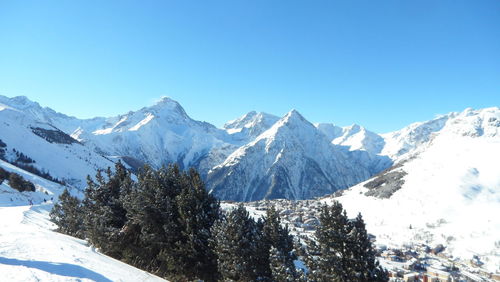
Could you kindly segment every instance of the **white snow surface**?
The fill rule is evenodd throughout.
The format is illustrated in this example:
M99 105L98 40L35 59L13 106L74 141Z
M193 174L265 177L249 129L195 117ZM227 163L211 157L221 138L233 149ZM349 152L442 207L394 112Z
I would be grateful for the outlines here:
M262 133L272 127L280 118L276 116L266 113L252 111L237 119L228 122L224 125L224 129L236 140L240 140L244 143L248 143L257 137Z
M384 139L379 135L366 129L366 128L356 124L345 127L341 127L328 123L315 123L316 128L324 134L330 139L332 144L346 146L351 151L362 150L374 155L380 154L385 145Z
M360 211L367 224L367 230L377 236L377 243L389 246L400 246L405 244L424 243L432 245L445 244L447 253L466 260L471 259L473 255L481 255L488 270L492 272L500 272L500 174L498 168L500 157L500 111L497 107L478 111L468 110L458 114L449 115L443 125L443 117L435 121L441 129L433 134L435 127L430 130L425 130L429 137L429 143L420 147L399 169L407 173L403 187L387 200L363 195L368 189L359 184L345 191L343 195L335 199L342 203L352 218ZM423 124L419 124L410 126L410 131ZM325 198L324 202L331 202L332 198Z
M179 104L169 98L163 98L153 106L143 108L137 111L128 113L120 116L102 119L97 123L92 120L81 120L77 127L70 129L74 136L94 149L107 155L128 156L157 167L173 162L177 162L185 168L193 165L201 160L212 151L227 145L227 133L207 123L196 121L190 118Z
M202 173L208 171L214 164L221 161L237 148L233 143L241 143L241 141L235 141L228 133L209 124L191 119L177 102L169 98L164 97L154 105L119 116L106 118L98 117L90 119L79 119L56 112L49 108L43 108L37 103L30 100L23 96L11 98L0 95L0 122L0 126L12 126L9 134L6 129L0 128L0 138L21 151L38 162L43 160L31 150L27 153L23 152L27 146L16 145L23 142L27 144L36 143L37 136L26 138L30 133L29 127L35 124L54 127L61 130L80 142L83 146L75 144L69 146L71 151L82 150L86 152L72 152L80 159L98 159L100 155L121 157L125 156L138 160L138 163L147 163L155 167L159 167L173 162L178 163L183 167L198 166ZM107 160L90 160L86 168L69 166L74 172L82 175L71 175L84 182L86 174L94 175L96 169L114 165ZM49 164L41 164L40 166L51 171L56 170L50 163L60 166L63 171L55 176L60 177L66 176L68 167L51 158L45 158ZM62 160L74 161L65 154L51 148L46 148L45 153L52 156L60 155ZM21 134L24 129L27 134ZM18 127L24 128L20 132Z
M41 128L56 131L59 129L52 125L34 118L36 114L32 115L30 110L26 110L25 106L17 105L14 102L13 106L4 106L0 107L0 139L7 144L7 155L13 155L14 150L22 153L35 161L32 165L36 167L40 170L49 172L51 176L58 178L78 187L83 187L85 184L85 177L88 175L95 175L96 169L103 169L109 166L113 166L113 162L99 154L90 148L79 143L65 144L52 143L34 133L32 128ZM12 98L15 102L19 99ZM0 103L2 103L1 97L0 95Z
M104 255L87 245L86 241L51 231L56 227L49 220L48 214L52 206L51 198L56 199L65 187L40 178L0 160L0 167L20 174L25 178L35 183L36 191L20 193L8 186L8 181L4 181L0 186L0 249L0 281L125 281L166 281L160 278Z

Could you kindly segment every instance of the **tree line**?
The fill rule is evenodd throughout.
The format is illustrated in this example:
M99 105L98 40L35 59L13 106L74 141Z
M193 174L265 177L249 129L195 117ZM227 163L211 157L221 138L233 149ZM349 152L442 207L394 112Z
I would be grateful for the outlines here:
M11 159L6 157L7 144L0 139L0 160L3 160L20 168L31 173L41 177L50 181L58 183L62 185L66 185L65 181L52 176L48 171L37 169L33 164L37 162L31 158L23 153L18 151L14 147L11 151L15 154L15 158ZM25 185L20 185L23 187L20 189L28 188L24 191L35 191L33 185L33 190L29 190L32 188L27 186L26 182ZM0 182L2 179L0 177Z
M33 192L37 189L35 189L35 185L31 182L25 179L20 175L16 173L7 171L0 167L0 184L2 184L4 180L8 180L9 183L8 183L10 187L19 191L20 192L24 192L26 191Z
M353 220L348 219L339 202L322 208L319 225L314 240L301 245L290 233L288 227L283 225L278 211L274 208L268 209L264 217L255 220L241 204L232 209L222 210L219 201L206 190L203 182L196 170L182 171L175 164L156 170L146 166L138 173L136 181L122 164L117 163L114 171L98 172L94 179L88 177L85 198L81 200L64 191L50 213L51 220L58 225L58 232L85 239L103 253L139 268L173 281L191 281L195 280L212 281L388 281L387 272L379 266L361 216ZM299 260L307 263L307 271L297 270L295 263Z

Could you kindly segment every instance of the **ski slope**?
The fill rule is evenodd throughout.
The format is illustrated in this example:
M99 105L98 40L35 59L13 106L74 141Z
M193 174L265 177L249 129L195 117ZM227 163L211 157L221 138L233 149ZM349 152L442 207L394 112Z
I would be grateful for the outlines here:
M0 167L10 171L14 171L35 184L36 192L25 192L21 193L9 187L6 180L0 186L0 281L7 281L144 281L166 281L160 278L99 253L82 240L52 231L56 227L49 220L49 212L52 207L51 198L55 199L65 189L59 185L25 172L7 163L0 161Z

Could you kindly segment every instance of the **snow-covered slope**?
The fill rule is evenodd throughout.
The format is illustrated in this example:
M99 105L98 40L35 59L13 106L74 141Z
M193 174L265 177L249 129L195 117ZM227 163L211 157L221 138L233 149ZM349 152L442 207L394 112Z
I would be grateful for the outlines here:
M315 125L317 129L327 136L331 143L349 152L349 155L358 162L366 165L369 169L371 173L377 173L389 167L393 164L393 160L389 157L381 153L385 145L385 141L382 136L368 130L361 126L355 124L347 127L339 127L333 124L327 123L320 123Z
M378 237L376 242L391 245L414 244L420 242L431 245L442 244L446 246L446 252L464 259L471 259L473 255L480 255L491 271L500 271L500 174L498 168L500 157L500 108L489 108L476 111L468 109L461 113L454 113L430 122L415 124L392 136L397 136L395 143L400 142L405 144L402 148L410 148L417 145L412 154L396 167L370 180L348 189L338 199L352 216L361 211L367 223L367 228ZM417 132L429 142L423 144L419 141L412 143ZM385 190L394 193L388 198L381 198L388 193L377 193Z
M7 105L0 100L0 139L7 147L1 148L4 152L2 157L12 162L18 161L26 165L32 166L43 172L47 172L52 176L68 183L79 187L83 187L86 175L94 175L97 169L101 169L112 166L113 162L76 141L56 127L44 121L44 119L35 119L38 114L34 111L37 107L25 107L27 105L20 102ZM21 153L31 160L26 161L19 157ZM13 99L15 103L20 99Z
M226 146L226 133L210 124L193 120L189 117L178 103L168 98L164 98L155 105L119 116L106 119L106 122L96 127L79 128L73 135L78 139L100 151L109 155L128 156L157 167L173 162L177 163L183 167L189 167L203 159L213 150Z
M389 156L394 160L398 160L406 155L410 155L422 145L424 145L429 142L433 135L441 131L449 119L455 117L458 113L452 113L440 116L432 120L423 122L416 122L400 130L381 135L384 139L385 145L381 152L381 154Z
M317 129L327 136L330 141L334 144L348 147L350 151L362 150L374 155L380 154L385 145L385 141L380 135L370 131L363 127L356 124L345 127L341 127L328 123L319 123L315 125Z
M252 141L261 134L265 131L272 127L280 118L276 116L265 113L252 111L235 120L227 122L224 126L224 128L231 136L235 141L240 141L245 144Z
M99 117L91 119L79 119L55 112L49 108L42 108L39 104L21 96L12 98L0 96L1 109L17 112L17 116L12 120L11 124L21 123L26 126L25 120L57 128L69 135L94 154L107 156L111 158L121 158L132 167L138 167L145 163L158 167L174 162L183 167L197 166L203 174L207 172L210 168L224 160L229 154L238 147L232 143L237 143L226 131L219 129L208 123L196 121L190 118L178 103L168 98L163 98L154 105L119 116L106 118ZM89 169L79 169L85 176ZM0 130L0 140L4 135ZM52 150L47 150L48 154L53 154ZM2 120L7 119L0 116Z
M333 141L335 139L343 135L344 130L343 128L338 126L331 123L314 123L315 127L323 133L328 139Z
M355 124L351 126L343 128L342 135L332 140L332 143L349 147L351 151L358 150L363 150L373 155L379 154L385 145L384 139L379 135L370 131L365 129L365 128Z
M372 174L366 164L358 163L356 158L350 158L349 152L340 149L331 144L329 139L306 120L297 111L292 110L270 128L259 136L253 141L235 151L221 164L210 171L208 177L208 184L213 193L220 198L226 200L249 201L253 200L278 198L301 199L324 195L350 186L367 178Z
M51 231L55 227L48 219L48 214L52 206L52 198L56 199L63 190L63 186L38 177L0 160L0 167L11 172L16 172L35 184L36 192L25 192L21 193L9 187L7 180L0 184L0 228L0 272L2 281L165 281L157 277L101 254L87 245L85 241Z

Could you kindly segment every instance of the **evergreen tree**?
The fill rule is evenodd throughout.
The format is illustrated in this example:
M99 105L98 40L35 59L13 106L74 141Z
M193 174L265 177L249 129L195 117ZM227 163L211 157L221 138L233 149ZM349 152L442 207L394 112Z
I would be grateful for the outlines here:
M319 220L320 224L315 233L317 244L312 243L309 253L315 256L309 259L309 265L312 271L309 277L311 280L322 281L388 281L387 273L378 264L375 259L375 255L361 216L352 221L348 220L346 213L339 202L335 202L329 207L325 205L322 207Z
M66 188L59 197L58 203L54 204L53 208L50 213L50 217L52 222L53 222L58 226L57 231L65 234L83 239L84 237L84 233L82 228L83 222L83 214L81 202L77 197L72 196Z
M213 240L213 247L217 257L218 269L221 279L225 281L255 281L264 279L259 274L258 268L261 263L258 259L259 246L263 239L261 235L258 231L256 222L250 217L243 205L239 205L238 207L228 212L226 216L216 221L213 228L214 237Z
M1 185L3 181L9 178L10 174L9 172L0 167L0 183Z
M376 259L376 255L367 233L361 214L359 214L353 222L352 221L353 228L349 236L350 246L349 250L351 253L353 264L351 268L352 271L350 276L356 278L356 281L387 281L388 279L387 272L381 267Z
M334 202L330 207L326 205L322 207L319 218L320 224L316 230L315 234L317 241L316 249L314 252L319 255L311 267L313 270L313 276L320 281L348 281L348 262L349 258L347 254L348 240L348 235L351 228L348 219L342 206L339 202Z
M263 230L267 251L268 249L268 258L261 263L269 265L270 275L274 281L295 281L298 279L298 275L295 269L294 260L297 258L293 252L294 249L293 238L289 233L288 226L284 227L281 224L281 219L278 213L274 207L267 210Z
M211 195L206 190L200 176L194 169L190 169L189 173L183 176L182 189L179 195L175 198L178 210L179 217L178 221L181 235L180 240L176 242L173 248L164 250L162 254L167 262L168 272L192 280L196 278L206 281L215 281L217 270L216 257L209 245L209 240L211 237L211 228L215 221L219 215L219 202Z
M181 230L178 221L179 217L177 205L174 198L180 193L182 184L181 175L177 166L164 167L157 171L146 165L139 174L137 183L132 191L125 199L125 206L127 213L128 222L123 230L122 237L124 242L127 242L124 252L124 256L126 261L146 270L162 275L166 275L169 269L165 260L167 250L171 250L175 248L175 243L181 240Z
M18 190L19 192L23 192L28 191L33 192L35 191L35 187L33 183L24 179L22 176L16 173L10 173L8 180L9 180L9 186L14 189Z
M114 174L109 167L106 172L107 180L102 176L101 172L97 172L96 179L97 183L88 177L88 184L85 193L85 199L83 202L85 213L84 222L87 236L91 244L101 249L102 252L113 257L120 259L122 254L122 250L120 242L120 232L126 222L126 210L124 209L122 199L124 194L130 193L133 183L131 179L130 174L119 161L115 166Z
M292 261L289 260L289 254L284 253L277 248L273 246L270 250L270 258L269 258L272 277L272 281L284 281L288 282L299 281L299 275L295 269L295 266Z
M220 214L219 201L207 192L199 174L193 169L183 174L175 164L155 170L147 166L139 173L137 182L132 181L130 174L121 163L117 163L114 171L107 170L105 176L99 170L94 180L88 177L83 205L66 191L61 197L60 204L56 204L51 215L61 231L70 234L75 234L81 237L85 234L91 244L101 249L102 252L138 267L176 281L200 279L207 281L216 281L218 277L216 256L211 247L212 227ZM256 224L252 221L253 231L252 239L257 238L255 228ZM257 248L253 248L252 260L255 266L256 257L254 253ZM76 218L77 210L82 210L83 216ZM80 224L75 223L80 219Z

